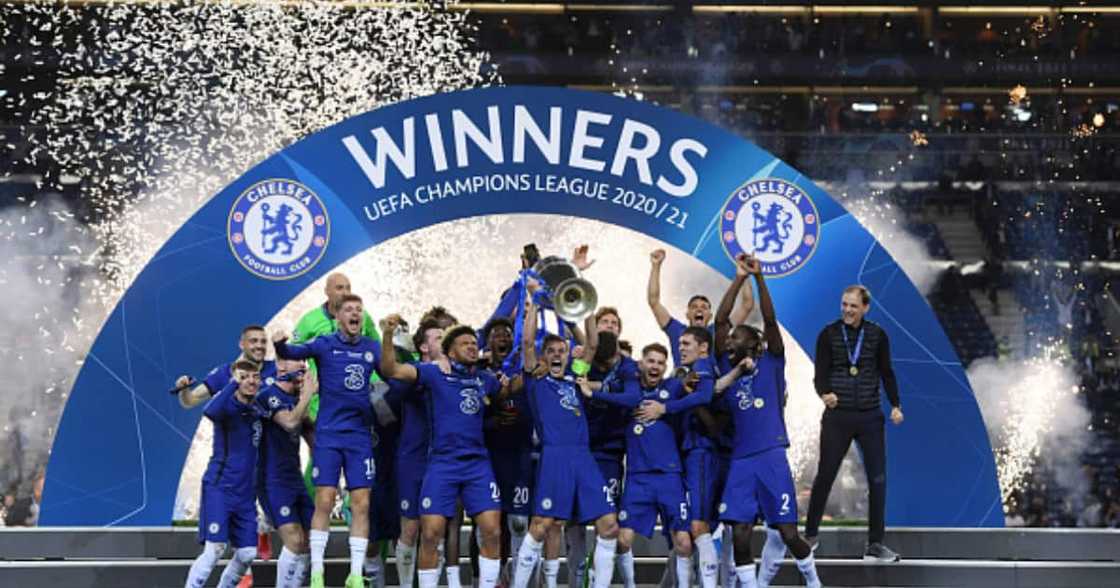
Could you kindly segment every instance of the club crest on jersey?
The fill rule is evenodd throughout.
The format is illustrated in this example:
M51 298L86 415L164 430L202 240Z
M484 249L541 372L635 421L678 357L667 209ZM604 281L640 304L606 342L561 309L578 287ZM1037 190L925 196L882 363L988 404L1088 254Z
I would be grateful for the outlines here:
M666 389L661 389L658 394L658 397L663 400L667 400L669 397L669 393Z
M209 525L208 529L211 534L216 534L220 530L220 526L218 523L214 522Z
M406 499L405 500L401 500L400 506L401 510L408 510L410 502Z
M374 359L373 353L369 351L366 351L363 357L365 361L369 363L373 363Z
M291 511L289 507L285 505L280 508L280 515L284 517L286 517L290 515Z
M302 275L315 266L324 254L330 237L330 221L324 205L318 195L300 183L285 179L269 179L254 184L237 197L230 212L227 228L227 238L232 252L245 269L262 278L273 280L286 280Z
M271 377L266 378L264 383L268 386L272 386L275 382L275 378Z
M820 233L820 219L816 207L805 191L793 184L784 180L769 178L748 182L733 192L720 213L720 239L725 251L732 260L741 253L754 254L760 262L763 274L769 277L784 276L798 270L811 258L819 243Z

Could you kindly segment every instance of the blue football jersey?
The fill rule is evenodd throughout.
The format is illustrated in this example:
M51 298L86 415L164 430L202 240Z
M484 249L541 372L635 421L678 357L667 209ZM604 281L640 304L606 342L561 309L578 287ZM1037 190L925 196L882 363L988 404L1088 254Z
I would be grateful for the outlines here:
M262 414L255 403L243 404L236 398L237 382L230 380L205 406L203 415L212 421L214 427L211 458L203 478L204 483L221 488L232 496L248 499L256 497L256 483L258 448L262 437Z
M586 406L591 450L596 453L621 454L625 451L625 427L630 418L628 412L615 405L608 404L601 400L593 399L585 402ZM610 394L622 393L627 382L639 378L639 367L636 360L622 355L620 361L605 371L593 366L587 376L589 380L602 383L602 392Z
M586 411L573 376L568 374L560 378L555 378L550 375L538 378L526 373L524 377L524 393L529 400L535 424L542 446L547 447L553 446L589 448L589 435Z
M678 418L672 414L668 414L654 421L646 421L630 416L623 430L625 436L627 471L632 473L649 472L682 472L678 440ZM669 404L682 398L684 394L680 380L674 379L663 380L654 386L646 387L637 379L627 381L624 392L620 394L612 394L596 391L593 396L598 400L619 406L629 415L635 407L648 400Z
M369 445L371 428L373 423L373 411L369 399L369 379L379 364L381 348L379 343L363 335L349 341L339 332L318 337L306 344L275 343L277 355L285 359L305 359L312 358L316 361L320 402L315 431L315 443L323 447L342 448Z
M484 404L500 391L501 385L494 375L485 370L455 365L451 374L444 374L436 364L427 363L417 365L418 383L426 390L431 436L430 456L459 457L482 456L488 455L483 436Z
M785 359L766 352L757 360L755 372L740 377L723 394L725 407L731 413L735 430L732 458L748 457L776 447L789 447L789 442L782 409L786 386L784 374Z
M261 478L266 484L276 484L304 486L300 467L300 436L298 431L290 432L272 420L278 412L291 410L298 404L299 398L284 391L276 386L263 387L255 399L255 403L263 416L263 438L259 453L259 462Z
M711 437L708 430L698 417L690 413L691 409L700 406L709 404L713 396L715 376L714 362L708 357L698 359L688 366L690 372L696 372L700 376L694 392L682 398L667 404L667 408L672 412L679 412L674 407L683 404L687 407L683 409L688 412L683 418L682 426L683 430L682 451L689 451L695 449L717 449L716 440Z

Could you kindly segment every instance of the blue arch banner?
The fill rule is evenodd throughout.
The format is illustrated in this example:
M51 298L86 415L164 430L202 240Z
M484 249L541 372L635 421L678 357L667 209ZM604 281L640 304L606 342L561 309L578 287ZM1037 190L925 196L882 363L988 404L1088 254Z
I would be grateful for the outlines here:
M304 139L255 166L204 205L162 247L123 296L98 335L71 392L51 453L41 521L46 525L161 525L171 519L179 476L202 411L183 411L165 391L179 373L201 374L232 357L241 326L266 322L323 273L378 243L419 228L463 217L510 213L538 213L591 218L639 231L688 253L725 275L733 275L732 255L741 250L756 251L768 276L783 325L811 354L820 328L837 317L841 289L854 282L868 285L876 298L869 316L888 331L907 418L902 427L888 427L888 522L893 525L1002 526L1003 518L993 456L982 418L957 356L927 303L879 243L829 195L779 159L729 132L664 108L607 95L541 87L503 87L448 93L409 101L356 116Z

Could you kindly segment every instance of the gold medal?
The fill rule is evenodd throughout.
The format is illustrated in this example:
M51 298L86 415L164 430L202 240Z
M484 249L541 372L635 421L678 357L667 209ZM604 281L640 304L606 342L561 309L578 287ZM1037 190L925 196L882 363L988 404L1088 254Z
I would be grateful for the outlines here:
M573 411L576 417L580 417L581 415L581 411L578 409L574 409L574 411Z
M634 434L639 435L643 434L644 430L644 426L641 424L636 424L633 428L633 430Z
M859 369L855 365L851 365L849 369L849 374L854 377L859 375Z

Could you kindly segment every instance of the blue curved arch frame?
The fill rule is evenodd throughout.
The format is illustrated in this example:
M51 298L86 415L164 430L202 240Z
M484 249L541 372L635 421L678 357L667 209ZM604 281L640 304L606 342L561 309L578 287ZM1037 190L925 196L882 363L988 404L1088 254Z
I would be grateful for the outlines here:
M753 178L777 177L796 184L814 200L822 225L818 250L800 270L770 282L783 324L810 354L821 326L836 318L840 290L850 283L866 283L876 295L870 316L888 331L908 421L901 427L888 427L888 522L893 525L1003 526L1003 518L993 456L981 415L958 359L927 303L884 249L848 212L800 173L749 142L706 123L652 105L602 94L538 87L504 87L449 93L405 102L357 116L307 138L260 163L209 201L167 241L126 292L101 330L74 385L52 449L41 520L44 525L159 525L169 523L181 471L201 410L185 411L164 391L178 373L200 374L229 357L241 325L266 321L322 274L377 243L425 226L470 216L528 212L592 218L633 229L675 246L729 277L734 269L717 236L719 211L736 187ZM268 178L293 179L313 189L323 201L331 220L331 240L321 261L304 275L283 282L251 275L230 253L226 224L234 200L250 185ZM643 182L632 164L620 176L567 166L575 112L580 109L611 115L610 123L590 126L593 135L605 138L601 148L588 148L585 155L610 162L624 119L645 123L659 132L662 148L651 161L654 180L662 172L670 182L681 182L666 151L676 139L693 138L708 148L703 158L687 153L699 176L694 193L677 198ZM465 194L407 207L371 222L365 209L391 193L411 193L419 185L497 173L563 176L610 183L611 188L638 191L677 211L675 223L603 200L537 190ZM376 190L341 142L353 135L373 157L375 145L371 130L380 127L400 143L404 119L415 116L417 175L410 180L391 167L384 188ZM563 130L561 163L552 165L529 143L524 163L512 163L509 127L515 105L523 105L544 128L552 106L561 108ZM470 166L456 168L451 125L452 110L459 109L486 132L488 107L496 107L503 126L504 164L493 163L478 148L469 148ZM423 116L435 113L441 122L450 170L434 172Z

